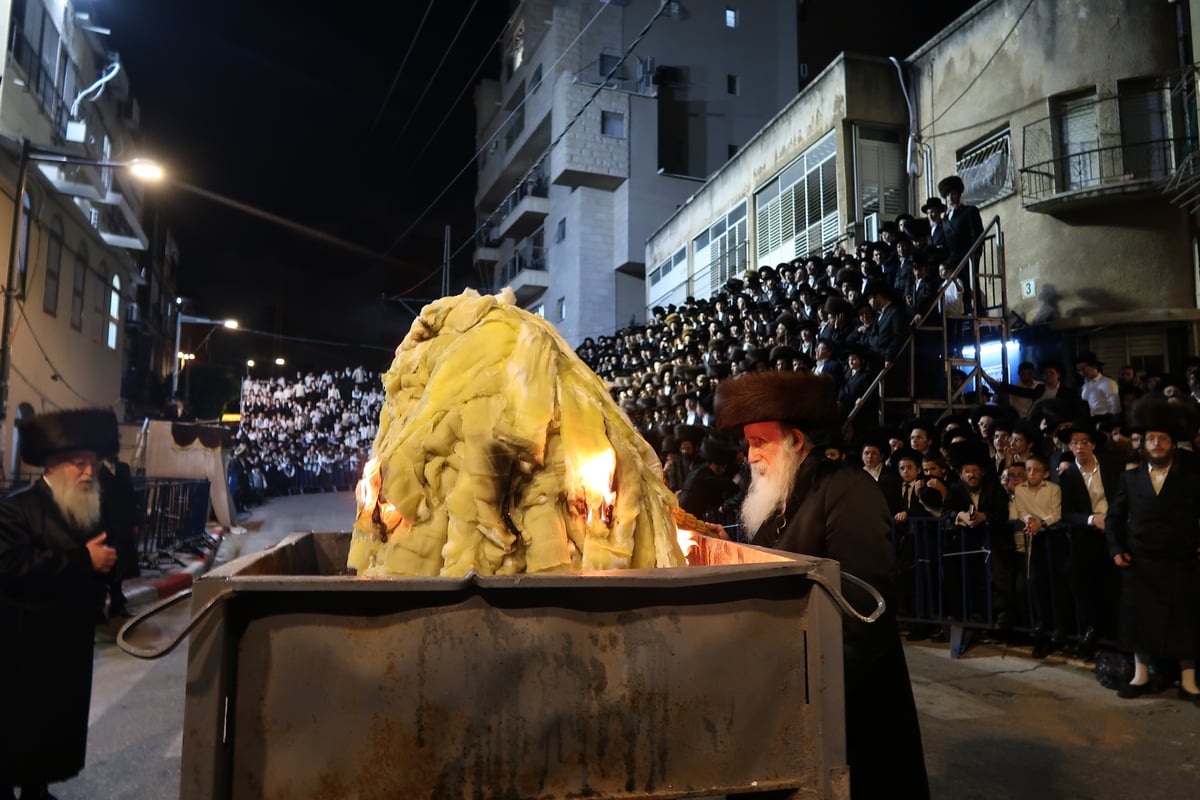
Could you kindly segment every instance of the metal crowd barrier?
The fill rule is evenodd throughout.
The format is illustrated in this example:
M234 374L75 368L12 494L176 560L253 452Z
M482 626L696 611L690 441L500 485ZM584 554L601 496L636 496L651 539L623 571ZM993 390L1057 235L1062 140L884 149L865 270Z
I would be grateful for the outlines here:
M206 527L210 502L210 482L203 479L167 479L138 477L134 478L135 497L140 514L139 531L139 544L140 560L143 566L156 567L171 561L182 563L176 554L182 552L205 553L214 546Z
M893 527L891 536L898 567L897 615L900 621L916 625L949 626L952 656L958 657L970 646L971 632L1001 628L1029 632L1039 627L1048 637L1053 631L1075 637L1079 632L1075 611L1066 591L1065 567L1068 529L1062 525L1051 526L1034 537L1026 537L1025 553L997 547L992 535L1012 536L1010 527L997 534L988 528L970 529L945 523L938 518L912 517L905 523ZM1009 598L1009 621L1001 625L996 595L996 581L1008 584L1001 587ZM998 558L1011 558L1011 564L1000 565Z

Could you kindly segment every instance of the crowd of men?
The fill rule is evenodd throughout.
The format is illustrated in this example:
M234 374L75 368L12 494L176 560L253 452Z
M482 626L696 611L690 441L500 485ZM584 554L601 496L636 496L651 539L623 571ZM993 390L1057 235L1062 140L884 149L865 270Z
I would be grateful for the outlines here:
M383 396L378 374L359 366L321 373L297 373L294 379L244 379L241 399L242 417L230 470L229 480L239 511L270 496L351 488L356 482L376 433Z

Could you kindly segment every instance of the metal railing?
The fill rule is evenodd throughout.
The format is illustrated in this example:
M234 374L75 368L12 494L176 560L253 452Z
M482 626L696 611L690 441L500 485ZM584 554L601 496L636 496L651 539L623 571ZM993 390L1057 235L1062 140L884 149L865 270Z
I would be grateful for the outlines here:
M161 479L134 477L134 489L138 512L138 542L141 564L150 567L156 567L164 563L178 560L176 554L180 552L191 552L202 554L214 546L206 527L210 502L210 484L209 480Z
M501 276L500 286L508 285L520 271L527 270L547 271L546 247L528 245L519 248L505 264Z
M1178 156L1188 142L1183 139L1160 139L1144 142L1119 144L1105 147L1098 146L1098 142L1084 143L1080 148L1040 162L1026 164L1021 170L1023 204L1029 205L1063 193L1122 185L1138 181L1166 181L1174 171Z
M999 216L994 216L955 267L947 280L941 282L937 292L923 311L919 310L898 352L897 358L908 358L908 396L899 399L914 402L919 399L917 381L915 342L918 331L937 329L941 332L943 361L946 373L944 414L950 413L971 384L971 379L981 376L980 356L983 342L980 327L981 320L998 324L1000 341L1007 341L1007 292L1004 275L1003 242ZM949 322L961 325L964 319L971 323L971 336L962 344L974 344L975 350L970 373L963 373L961 382L951 380L951 370L960 368L967 359L953 358L953 344L948 333L947 314L937 314L947 290L953 282L961 279L964 293L970 295L971 311L960 318L950 318ZM882 424L887 397L884 390L884 380L898 361L890 367L882 366L862 397L878 396L878 424ZM848 430L863 408L873 407L871 403L865 402L850 410L843 425ZM1004 374L1008 375L1007 353L1005 348L1000 348ZM931 318L940 320L936 326L923 324Z

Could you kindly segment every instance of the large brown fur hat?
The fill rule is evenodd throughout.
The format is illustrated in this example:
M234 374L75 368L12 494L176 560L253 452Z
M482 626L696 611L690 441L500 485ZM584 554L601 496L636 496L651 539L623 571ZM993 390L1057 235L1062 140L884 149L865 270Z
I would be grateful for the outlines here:
M100 459L115 456L119 451L119 432L117 418L111 409L73 409L37 415L29 419L18 422L21 459L28 464L37 467L44 467L47 459L56 454L80 450L93 450Z
M1131 407L1129 423L1124 429L1131 433L1144 433L1151 431L1166 433L1176 442L1190 441L1195 434L1197 426L1195 410L1187 405L1173 403L1162 395L1152 394L1138 399Z
M739 435L744 425L763 421L780 421L806 432L837 423L838 418L836 404L836 385L829 376L781 371L751 373L718 383L714 400L715 427L721 432Z

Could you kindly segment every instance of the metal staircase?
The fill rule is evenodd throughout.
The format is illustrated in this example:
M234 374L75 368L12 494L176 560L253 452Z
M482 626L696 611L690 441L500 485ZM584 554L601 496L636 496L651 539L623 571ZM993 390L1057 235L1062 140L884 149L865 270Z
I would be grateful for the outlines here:
M950 280L960 279L971 299L970 308L962 315L941 314L945 290L950 281L942 282L929 307L920 313L920 322L913 325L901 349L901 361L907 368L903 381L887 378L896 367L880 369L866 394L878 393L878 419L857 421L861 427L894 423L912 415L937 419L949 414L964 411L979 403L974 391L983 381L982 352L986 343L999 342L1002 371L1005 381L1010 373L1006 345L1011 331L1005 274L1004 242L999 216L994 216L967 255L956 265ZM859 412L865 405L851 410L846 422L847 429L854 424ZM958 337L952 334L955 327L962 328ZM937 366L928 362L932 358L938 361Z

